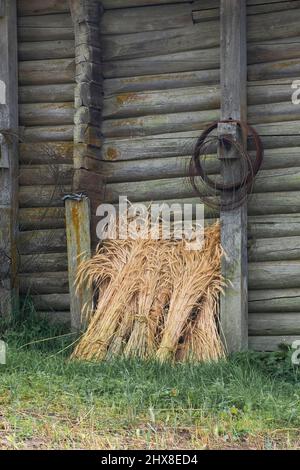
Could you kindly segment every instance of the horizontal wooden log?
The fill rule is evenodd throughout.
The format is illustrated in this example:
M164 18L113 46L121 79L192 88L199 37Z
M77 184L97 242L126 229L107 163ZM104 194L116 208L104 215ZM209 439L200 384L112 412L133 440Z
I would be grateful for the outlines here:
M204 128L194 131L162 134L155 135L155 138L147 136L129 139L125 138L119 139L105 139L102 151L103 158L109 160L125 160L161 157L169 157L176 156L191 155L195 146L197 140ZM300 146L299 137L299 122L295 121L287 122L281 123L259 124L254 127L260 135L265 149L271 148L272 149L283 147L287 148Z
M48 273L44 272L40 273L20 274L20 293L29 295L42 294L49 294L68 293L68 283L67 272L50 272ZM45 307L40 307L37 309L44 309Z
M62 207L64 204L62 198L65 194L71 194L71 187L67 185L62 186L21 186L19 192L19 204L21 208L33 208L38 207L42 208L55 207Z
M258 314L253 313L249 315L249 336L260 336L293 335L300 335L300 312L296 313L256 313Z
M38 230L32 231L20 232L19 239L19 251L21 255L24 254L51 253L57 253L66 252L66 235L64 229L50 229L48 230Z
M191 155L186 156L155 158L151 158L132 161L131 160L125 161L99 161L97 167L97 171L105 177L106 182L124 182L181 177L186 177L190 175L190 169ZM300 166L300 148L294 148L266 150L261 169L274 169L295 167ZM219 173L220 169L220 164L216 155L206 156L205 167L207 174Z
M273 289L296 288L299 286L299 277L300 261L292 260L287 261L275 261L255 263L249 263L249 289Z
M62 325L68 328L70 327L70 312L68 311L57 311L54 310L50 311L36 311L36 315L43 320L44 320L51 325Z
M292 237L270 238L257 239L250 241L248 251L249 260L254 262L261 261L268 261L295 260L300 259L300 236L296 236Z
M119 1L119 8L123 8L122 12L126 17L126 21L122 21L123 16L121 15L119 10L110 10L110 2L107 1L108 9L104 14L104 24L102 30L103 34L123 34L166 29L177 27L183 27L189 24L196 23L219 18L219 2L213 1L206 5L199 1L177 5L166 5L166 3L176 3L174 2L140 2L139 8L132 8L134 5L129 6L127 1L123 2ZM280 1L262 4L248 4L247 15L266 13L277 11L284 11L300 7L300 1ZM149 7L152 3L160 5Z
M51 294L33 295L32 294L31 299L35 308L39 315L39 310L46 310L51 311L52 314L55 314L55 311L58 311L59 313L64 312L70 315L70 295L67 293L49 293Z
M166 29L178 28L188 26L193 26L192 11L192 5L188 3L184 4L182 3L178 5L161 5L149 7L132 8L126 9L122 15L118 11L109 10L105 12L102 19L103 23L101 30L102 34L120 34L133 33L147 31L154 31ZM124 21L124 16L125 15L126 21Z
M131 34L104 36L102 41L103 45L103 56L104 60L126 59L152 56L156 55L158 50L162 54L176 53L186 51L198 49L200 48L204 49L219 46L219 21L209 21L211 22L180 28L175 28L167 30L155 31L149 31Z
M125 77L108 79L104 73L104 91L106 96L112 94L143 91L171 89L205 85L208 84L213 84L218 85L220 77L220 73L219 69L214 69L212 70L190 71L191 72L156 74L151 75L139 76Z
M290 215L286 214L277 214L279 215L259 216L254 216L249 219L248 224L248 230L249 238L252 239L271 238L276 237L280 238L285 237L291 237L300 236L300 214L294 214Z
M208 48L210 49L195 50L141 58L121 60L104 61L103 66L103 71L105 78L114 78L144 76L152 74L168 74L173 73L198 71L209 69L218 69L220 65L219 48ZM249 74L251 78L256 74L261 73L266 71L267 75L273 74L277 66L273 62L285 64L283 68L287 68L289 60L290 68L296 63L292 60L299 58L299 42L285 43L277 43L257 44L249 44L248 49L248 54ZM252 66L252 64L265 64L270 62L269 67L265 65L261 67Z
M188 178L167 178L155 180L106 184L106 198L113 203L119 195L127 195L128 199L133 201L146 200L155 200L165 198L169 199L176 198L185 198L196 196L196 193ZM296 168L291 168L271 170L261 170L255 180L253 188L253 193L263 193L279 191L297 191L299 187L300 175L300 167ZM197 184L200 191L205 195L209 194L199 178Z
M19 143L19 161L21 165L33 165L49 163L54 164L72 164L73 160L73 150L74 146L72 142L44 142L42 143L37 142L33 143Z
M46 143L58 141L59 142L63 141L68 142L73 142L74 129L74 125L66 125L62 126L38 126L22 128L20 130L20 137L22 141L27 143L34 142Z
M64 207L44 207L40 208L23 208L19 209L19 225L20 231L31 230L52 229L65 227L65 214Z
M275 62L269 62L252 65L248 66L248 80L260 80L273 79L287 77L295 77L299 76L300 67L299 63L299 59L289 59Z
M47 85L38 85L32 86L28 85L19 87L19 103L23 104L36 103L49 103L70 102L74 103L74 91L75 85L70 83L71 84Z
M166 4L187 3L191 0L102 0L101 2L104 8L108 10L112 9L116 9L132 7L139 7L149 5L159 5ZM205 0L204 4L207 6L207 2Z
M42 41L69 40L73 40L74 36L74 30L72 20L70 13L65 13L63 14L56 14L37 16L32 16L18 17L18 40L21 42L30 42L34 41L36 45Z
M179 132L198 130L200 126L203 128L213 121L218 120L220 116L220 112L217 108L213 110L183 112L166 114L148 115L139 117L108 120L104 120L102 129L104 137L137 137L164 133ZM279 122L290 121L299 119L300 115L297 107L291 102L287 102L249 106L248 111L249 122L253 124L268 124L274 122Z
M18 56L20 61L44 60L51 59L55 59L74 58L75 54L75 47L74 40L57 40L55 41L27 42L19 43L18 48Z
M263 351L270 352L275 351L279 349L281 345L291 346L294 341L300 341L300 336L285 336L279 335L281 336L249 336L249 349L257 351Z
M300 200L298 192L285 192L281 193L276 193L254 194L248 199L248 213L251 219L264 216L268 220L272 217L278 217L283 215L287 216L288 215L291 217L299 212L300 212ZM185 204L192 204L194 208L195 205L201 203L199 197L193 198L179 198L177 197L173 199L163 199L154 201L157 203L166 203L170 205L174 203ZM218 218L218 211L205 205L205 218ZM274 233L265 231L266 236L285 236L279 231ZM140 200L136 202L142 202L149 206L153 200Z
M74 104L69 102L65 103L50 103L28 104L23 104L19 106L19 112L20 124L26 126L58 125L65 125L72 124L74 119Z
M31 166L29 165L25 166L21 166L19 170L19 184L23 186L45 185L66 184L71 185L74 170L72 165L58 164L54 164L50 162L48 164Z
M43 0L43 3L39 0L18 0L17 4L18 12L18 16L37 15L47 15L64 12L69 12L69 5L68 0Z
M203 49L217 46L219 42L219 22L214 20L190 26L159 31L147 31L130 34L104 36L103 42L104 50L104 59L108 60L117 59L123 59L154 56L158 50L163 54L199 49L199 43ZM299 35L300 9L273 12L262 15L257 15L249 16L248 21L248 41L261 42L259 41L268 40L285 37L293 37Z
M47 272L54 272L67 271L68 267L67 258L67 253L53 253L49 254L41 253L42 254L21 255L20 260L20 273L34 273L46 271Z
M198 72L213 69L219 69L220 64L219 49L217 48L210 48L201 50L178 52L161 55L154 55L150 57L142 58L103 61L103 73L105 78L112 78L129 77L144 76L152 74L169 74L173 72L193 72L196 68Z
M251 290L249 292L249 313L268 313L272 312L284 314L288 312L298 312L300 308L300 291L299 287L294 289L273 289Z
M110 117L133 117L147 115L192 111L211 109L216 109L220 107L220 91L219 86L213 85L209 86L194 87L179 89L138 93L124 93L106 97L104 101L103 116L107 118ZM248 105L259 105L271 103L288 102L291 97L291 82L285 84L262 86L256 85L248 88Z
M69 83L75 83L75 59L71 58L69 59L60 59L25 61L19 62L19 81L20 85L45 85Z

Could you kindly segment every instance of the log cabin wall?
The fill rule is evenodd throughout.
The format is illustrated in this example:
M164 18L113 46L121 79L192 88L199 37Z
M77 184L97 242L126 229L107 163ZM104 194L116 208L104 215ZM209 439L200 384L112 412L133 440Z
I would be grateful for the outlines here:
M103 0L105 10L102 23L103 67L104 72L103 173L106 178L106 201L117 202L118 194L125 194L133 201L168 200L186 202L197 201L187 178L188 164L196 138L207 123L219 118L219 0L186 2L138 0ZM291 342L300 335L300 168L299 161L300 155L299 108L292 103L292 81L300 77L300 1L248 0L248 119L261 135L265 150L265 159L249 201L249 344L252 349L274 349L282 342Z
M219 84L219 1L215 0L102 0L104 11L101 26L102 69L104 84L102 161L97 169L105 179L105 201L116 203L120 194L126 194L131 201L165 200L187 202L198 202L186 177L195 140L207 123L219 118L220 97ZM249 201L249 325L250 347L254 349L274 349L281 342L300 338L300 163L299 107L292 103L292 82L300 78L300 1L248 0L248 119L262 136L265 152L265 159ZM67 318L69 309L64 211L61 194L70 190L73 167L74 33L67 1L48 0L42 3L35 0L19 0L20 114L23 140L20 146L20 213L21 293L27 293L29 287L36 309L41 312L55 311L55 318ZM57 171L64 176L60 185L55 184ZM206 217L216 216L207 208ZM212 174L217 168L211 165Z
M19 0L18 5L19 93L19 113L21 136L19 157L20 161L19 197L20 215L20 239L19 243L20 263L20 293L31 297L38 313L51 319L62 321L69 321L69 304L64 202L61 198L65 192L70 193L73 173L73 129L75 66L74 31L71 16L67 2L24 0Z

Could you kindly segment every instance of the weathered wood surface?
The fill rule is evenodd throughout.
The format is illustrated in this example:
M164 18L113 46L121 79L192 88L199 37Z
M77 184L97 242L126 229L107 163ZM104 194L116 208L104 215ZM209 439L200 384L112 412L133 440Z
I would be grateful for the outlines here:
M186 156L151 158L146 159L122 161L123 160L97 162L97 171L102 174L107 183L116 182L126 182L181 177L188 177L190 173L190 169L191 155ZM262 170L281 169L300 166L300 148L294 148L266 150L262 166ZM207 174L219 173L220 169L220 163L215 155L208 156L205 161L205 166Z
M52 312L55 316L57 310L57 314L61 312L66 312L70 315L70 295L67 293L49 293L51 294L31 295L31 299L35 308L37 311L42 310L47 310ZM69 318L69 324L70 322L70 317Z
M54 41L28 42L19 43L18 52L20 62L21 61L43 60L52 59L56 59L73 58L75 54L75 47L74 40L56 40Z
M143 91L158 90L198 86L208 84L212 84L216 85L219 83L220 75L219 69L213 70L205 70L176 73L154 74L142 76L137 76L118 78L106 79L104 82L104 90L106 96L114 93L122 93Z
M103 42L104 46L104 60L136 58L141 57L154 56L158 49L161 54L165 54L199 49L199 45L202 49L219 46L219 21L212 20L191 26L158 31L147 31L130 34L104 36ZM297 36L299 34L300 10L292 10L273 12L262 15L251 15L248 19L247 32L248 41L260 42L266 40L278 39Z
M126 194L130 200L134 201L151 200L155 200L165 198L169 199L176 198L186 198L196 196L195 191L188 178L163 178L163 179L144 181L117 183L106 184L106 197L108 202L115 202L120 194ZM300 175L300 167L296 168L288 168L272 170L261 170L256 179L253 186L253 193L264 193L282 191L297 191L299 187ZM197 182L199 191L204 195L209 195L206 188L199 178Z
M260 63L258 64L248 66L248 80L258 80L273 79L285 77L295 77L299 76L299 72L300 68L299 63L299 59L287 59L289 60L284 60L273 62Z
M26 294L30 295L39 294L51 294L68 293L68 272L41 272L37 273L20 274L20 290L21 294ZM43 309L46 307L38 307Z
M254 240L259 238L288 237L295 237L300 236L300 214L280 214L276 216L274 215L265 216L255 216L251 217L248 224L248 236L250 240Z
M211 86L193 87L159 91L155 91L135 93L124 93L107 96L104 100L103 116L107 118L132 117L147 115L192 111L196 111L208 109L217 109L220 105L220 88L216 84ZM291 96L291 82L285 84L262 86L257 85L248 87L248 103L251 105L258 105L283 102L289 103ZM257 112L254 109L253 114Z
M36 313L38 317L42 319L47 321L50 324L58 325L60 324L65 326L68 327L70 326L70 313L68 310L64 311L55 311L48 307L48 311L37 311Z
M104 160L114 161L121 160L136 160L150 158L159 158L177 156L191 155L197 140L203 129L199 125L199 130L193 131L164 134L156 134L154 138L150 136L131 138L133 139L106 139L103 145L102 154ZM295 121L287 122L283 123L273 123L256 125L255 128L260 135L265 149L272 149L275 153L277 148L300 147L300 135L299 122ZM212 146L212 153L217 150Z
M291 346L294 341L300 341L300 336L285 336L279 335L281 336L249 336L249 348L256 351L267 351L269 352L278 350L280 345L282 344Z
M273 313L273 312L277 313L296 312L300 311L300 288L290 288L285 289L273 289L251 290L249 292L249 312L254 313Z
M20 42L27 42L34 41L37 47L41 41L70 40L74 39L74 31L70 13L66 13L64 14L56 14L37 16L32 16L18 17L18 38Z
M20 137L23 142L30 143L37 142L45 144L46 143L59 142L63 141L68 142L73 142L74 125L65 125L63 126L37 126L22 128L20 130Z
M300 312L296 313L286 313L253 313L249 315L249 334L250 336L287 335L300 335Z
M91 222L90 215L90 206L88 198L83 198L79 201L67 199L65 203L66 213L66 227L67 239L68 261L68 272L70 296L71 326L73 331L81 331L85 325L86 316L92 312L93 292L91 287L83 286L76 286L76 279L79 267L81 263L91 258L91 239L90 226Z
M70 83L71 84L47 85L37 85L29 86L31 85L23 86L19 87L19 103L23 104L46 103L74 102L74 91L75 85Z
M68 102L66 103L50 103L28 104L21 104L19 114L20 121L20 125L27 126L39 126L72 124L74 116L74 108L73 103Z
M74 83L75 77L75 61L73 57L68 59L60 59L25 61L19 62L19 83L22 85L45 85L69 83Z
M254 240L250 242L248 250L249 261L267 261L290 260L295 260L300 259L300 236L295 236L293 237L270 238L258 239Z
M41 208L21 208L19 211L19 226L21 231L31 230L52 229L57 229L55 228L64 229L65 227L65 212L63 207L43 207Z
M300 260L289 260L287 261L272 261L256 263L249 263L249 289L276 289L295 288L299 287Z
M69 7L68 0L43 0L42 2L39 0L17 0L18 10L18 16L37 15L48 15L56 13L60 13L69 12Z
M38 253L26 255L21 255L20 260L20 273L34 273L46 271L47 272L56 272L56 273L61 271L65 272L68 270L67 253Z
M220 118L220 110L216 109L211 109L207 110L175 113L139 116L132 118L128 118L104 120L103 125L103 135L108 138L115 137L138 137L158 134L163 133L182 132L202 129L210 123ZM249 106L248 111L249 122L255 125L297 120L300 116L298 108L291 102L275 103ZM286 132L286 130L281 128L281 132Z
M0 225L1 229L0 244L0 315L9 318L18 304L18 259L16 242L18 234L18 183L17 179L18 171L18 141L17 137L18 131L18 107L17 92L18 88L17 69L17 29L16 4L15 0L11 0L2 4L4 16L0 17L0 79L6 90L1 96L0 115L0 129L10 133L9 140L5 141L1 151L2 157L0 163ZM2 153L5 144L7 158L5 162Z
M148 5L157 5L175 3L173 4L180 3L187 3L191 0L102 0L102 5L103 5L105 9L115 9L131 7L138 7ZM204 5L207 5L207 2L205 1Z
M31 166L21 166L19 172L19 184L23 186L46 185L52 185L67 184L71 185L74 170L73 165L55 164L49 162L48 164Z
M19 236L19 241L18 245L20 254L26 254L49 253L55 253L66 252L67 244L65 230L61 229L50 229L48 230L41 230L29 231L21 232Z
M52 164L72 164L73 160L73 142L44 142L42 143L37 142L33 143L19 143L19 158L21 165Z
M21 186L19 190L19 203L21 208L31 208L38 207L42 208L55 207L59 207L63 206L62 197L66 194L70 194L71 190L70 185L66 185L56 186L50 185L52 186Z
M104 19L102 29L103 34L108 34L113 35L133 33L148 31L153 31L183 27L187 26L194 27L192 25L200 22L219 19L220 13L219 8L219 2L212 2L205 7L202 2L189 2L171 5L167 5L162 2L158 5L152 7L144 6L137 8L128 7L126 1L122 6L122 15L119 10L107 10L104 15ZM291 9L295 9L300 7L300 1L286 1L266 4L252 5L248 5L247 11L247 15L256 15L262 13L268 13L278 11L284 12ZM141 5L147 5L145 2ZM125 15L126 21L123 20Z

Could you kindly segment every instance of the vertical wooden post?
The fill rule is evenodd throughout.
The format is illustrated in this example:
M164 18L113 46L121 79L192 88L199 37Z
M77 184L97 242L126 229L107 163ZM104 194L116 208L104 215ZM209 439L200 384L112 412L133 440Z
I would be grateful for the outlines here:
M0 5L0 103L0 203L0 316L10 316L18 300L17 271L17 239L18 183L18 85L17 34L17 23L16 0L1 0Z
M66 218L67 247L68 255L68 269L70 296L71 322L72 331L79 332L83 330L85 326L85 313L91 312L92 308L93 293L91 289L82 287L76 292L75 282L78 268L81 262L90 258L91 254L90 216L90 208L89 199L83 196L75 199L71 197L65 200Z
M248 317L247 240L247 202L245 201L242 205L231 210L221 210L221 241L226 255L223 260L222 267L223 274L230 283L221 299L221 324L223 336L229 353L247 349L248 345ZM222 120L232 119L246 121L247 117L247 85L246 32L246 0L220 0L221 50L221 116ZM241 164L238 158L234 158L231 148L228 152L228 160L225 151L222 169L225 181L241 172ZM235 139L242 139L232 124L230 132ZM225 131L221 128L218 135Z

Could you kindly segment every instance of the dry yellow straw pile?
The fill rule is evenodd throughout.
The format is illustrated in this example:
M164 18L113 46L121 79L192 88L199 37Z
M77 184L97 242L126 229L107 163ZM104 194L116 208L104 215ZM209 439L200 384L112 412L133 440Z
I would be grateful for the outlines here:
M224 284L220 272L221 249L219 224L205 228L205 240L202 250L191 251L186 249L186 241L182 240L147 239L109 240L104 241L93 258L82 265L78 274L78 281L80 285L87 283L95 287L99 299L95 311L91 314L88 326L71 357L86 360L101 360L118 355L127 357L156 358L161 361L214 360L224 356L224 350L219 336L217 323L219 296Z

